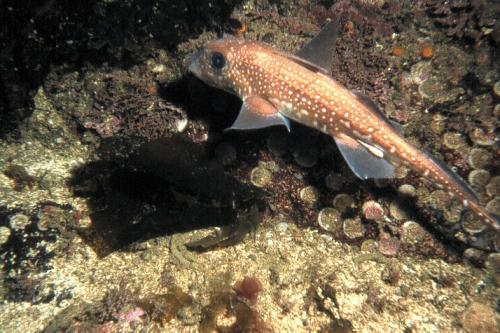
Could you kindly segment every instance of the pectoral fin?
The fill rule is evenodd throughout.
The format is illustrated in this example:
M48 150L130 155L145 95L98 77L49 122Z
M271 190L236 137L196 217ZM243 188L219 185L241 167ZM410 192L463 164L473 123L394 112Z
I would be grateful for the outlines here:
M379 148L357 140L342 133L334 135L334 138L340 151L350 168L356 176L362 179L375 178L373 179L388 178L394 178L394 166L383 158L383 151Z
M290 132L290 124L288 119L279 113L279 110L271 103L265 99L257 96L251 96L244 100L239 114L236 120L228 130L243 130L264 128L266 127L278 125L285 125Z

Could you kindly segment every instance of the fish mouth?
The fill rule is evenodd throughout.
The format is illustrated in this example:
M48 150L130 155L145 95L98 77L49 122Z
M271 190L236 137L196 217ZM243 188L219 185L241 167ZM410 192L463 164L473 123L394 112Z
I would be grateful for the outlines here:
M201 73L200 63L200 59L203 53L203 49L200 49L187 55L184 59L184 66L187 70L188 71L194 74L195 76L199 76Z

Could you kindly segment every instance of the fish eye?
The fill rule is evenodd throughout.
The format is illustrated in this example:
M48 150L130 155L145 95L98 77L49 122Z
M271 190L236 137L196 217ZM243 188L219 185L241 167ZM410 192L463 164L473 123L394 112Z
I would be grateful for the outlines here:
M223 54L222 54L218 52L214 52L211 57L212 67L214 67L216 69L222 69L225 65L226 61Z

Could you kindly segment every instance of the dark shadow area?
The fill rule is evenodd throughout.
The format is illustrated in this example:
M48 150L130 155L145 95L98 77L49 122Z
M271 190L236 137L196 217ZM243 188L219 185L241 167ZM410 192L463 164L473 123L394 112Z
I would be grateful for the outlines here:
M63 0L23 1L7 0L0 3L0 20L2 27L0 34L0 137L13 132L21 120L28 116L32 97L53 67L63 67L66 72L78 71L85 65L99 68L104 64L109 67L127 69L136 64L144 62L155 49L173 50L182 42L206 30L221 32L233 9L241 1L217 1L171 0L113 1L93 0L82 2Z
M437 254L433 252L435 248L420 247L417 252L424 257L446 257L451 261L457 260L456 255L465 250L465 245L454 239L444 223L444 217L439 215L437 211L422 208L411 198L402 197L397 190L397 186L402 184L397 180L393 185L389 183L385 187L376 186L373 180L362 181L353 175L331 137L319 133L313 129L292 121L292 132L287 134L288 142L287 153L280 157L284 164L298 165L293 156L306 151L306 160L309 153L318 157L318 162L303 174L304 183L315 186L322 192L322 205L329 206L337 194L346 193L358 202L364 202L373 197L379 197L399 202L406 211L411 213L410 219L422 222L425 229L435 237L449 252ZM209 86L191 75L188 75L160 90L162 97L179 105L187 111L190 119L201 119L209 125L209 137L223 137L241 148L240 162L245 160L254 165L256 159L250 160L256 151L267 148L267 139L271 134L285 130L279 127L273 127L252 131L232 131L221 134L224 129L229 127L235 119L241 105L241 100L235 96ZM290 202L295 204L291 210L285 212L290 216L302 227L311 226L316 227L316 211L296 200ZM345 175L346 183L341 190L333 192L326 187L324 178L330 171ZM281 198L293 195L293 188L289 188L267 195L268 204L279 204ZM379 237L378 225L372 221L364 221L370 236L375 239ZM353 218L359 214L359 207L346 210L343 214L344 218ZM340 240L350 244L361 245L362 240L350 240L345 237ZM282 183L293 183L293 177L276 180ZM419 183L418 177L414 175L412 183ZM390 229L384 230L398 238Z
M76 170L72 182L75 194L90 198L92 227L79 232L100 256L104 256L117 249L122 249L139 240L145 240L161 235L169 234L214 226L222 226L236 223L238 213L259 202L263 197L263 192L251 186L242 183L224 171L217 161L211 159L207 145L193 143L179 136L174 136L145 144L128 160L117 163L110 161L92 163ZM117 143L110 140L107 144L116 147Z
M170 101L183 109L187 112L189 119L196 120L202 119L209 125L209 129L214 132L221 132L232 124L236 118L242 103L240 98L236 96L219 89L211 87L195 77L189 74L159 89L159 94L166 100Z

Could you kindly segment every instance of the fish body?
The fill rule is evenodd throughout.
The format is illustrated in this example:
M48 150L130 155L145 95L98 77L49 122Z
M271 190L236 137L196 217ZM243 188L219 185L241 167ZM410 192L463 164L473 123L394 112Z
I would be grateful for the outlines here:
M288 118L332 136L351 169L360 178L391 178L394 174L394 165L403 164L445 190L496 230L500 230L497 217L490 213L482 206L474 193L464 181L447 166L411 144L402 136L398 130L369 99L342 86L329 75L328 62L324 56L324 52L315 52L314 48L328 40L328 36L334 36L334 24L330 24L296 56L280 52L265 44L237 39L225 38L207 43L205 47L188 58L189 70L196 76L209 84L240 96L243 101L242 109L231 129L253 129L276 125L284 125L289 128Z

